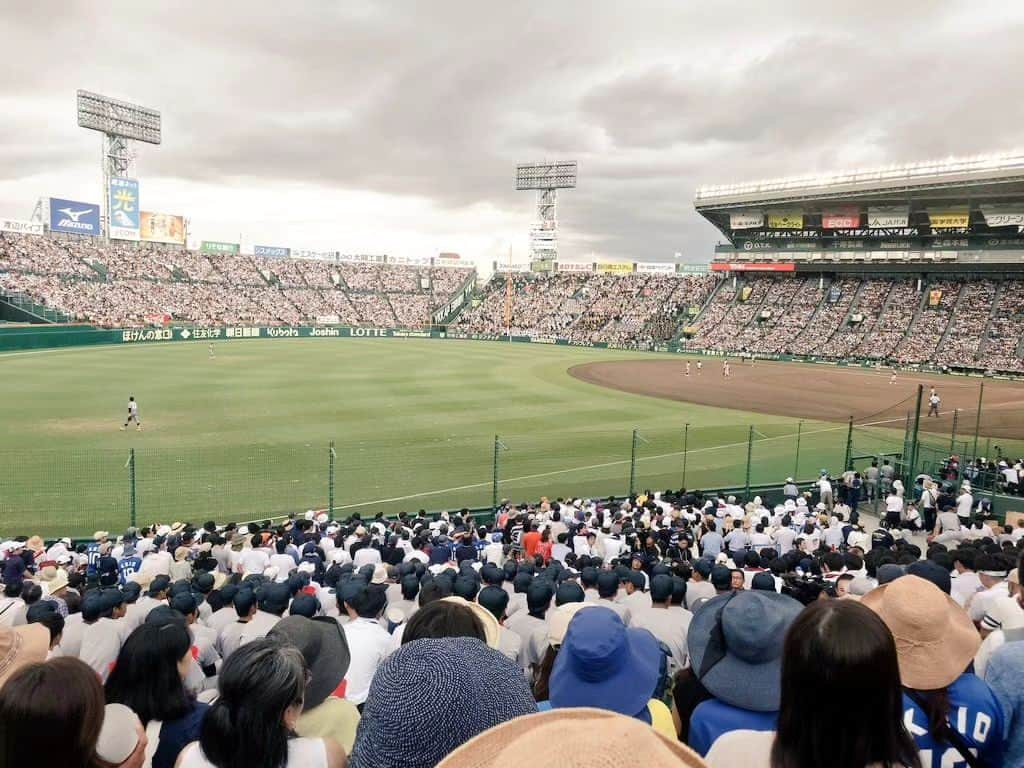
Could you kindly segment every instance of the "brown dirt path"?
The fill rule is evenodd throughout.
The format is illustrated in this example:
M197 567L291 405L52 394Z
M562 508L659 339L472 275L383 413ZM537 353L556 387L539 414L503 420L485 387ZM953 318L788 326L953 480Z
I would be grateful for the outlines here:
M917 384L925 384L924 399L933 385L942 400L940 418L923 418L928 406L922 408L922 429L950 434L953 409L960 409L958 434L973 434L980 379L898 372L896 383L889 384L890 371L807 364L759 361L752 363L731 359L731 378L722 377L722 358L704 358L702 374L697 375L695 359L691 359L691 376L685 376L685 357L678 360L644 360L589 363L569 368L569 375L589 383L633 393L704 405L816 420L842 422L853 416L857 424L890 421L899 429L907 412L913 410ZM1024 441L1024 382L985 380L981 435Z

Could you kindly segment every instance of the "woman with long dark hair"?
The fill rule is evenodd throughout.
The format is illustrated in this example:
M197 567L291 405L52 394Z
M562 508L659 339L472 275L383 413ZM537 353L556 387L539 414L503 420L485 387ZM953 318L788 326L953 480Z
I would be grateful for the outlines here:
M198 743L190 744L182 753L178 768L342 768L346 763L345 752L332 738L294 738L296 725L303 709L308 673L304 657L298 648L276 637L254 639L233 652L225 661L218 679L219 698L210 708L204 721Z
M146 728L149 741L147 753L151 758L153 768L172 768L184 746L198 738L200 727L209 706L195 700L188 692L184 682L193 661L190 635L183 621L170 619L162 621L148 621L135 629L129 636L119 654L114 668L105 684L106 702L123 704L133 710Z
M865 768L869 766L921 768L915 744L903 723L902 693L896 647L888 627L875 613L853 600L815 601L798 616L787 631L782 661L780 706L776 731L735 730L718 738L705 758L711 768L743 764L744 768L818 768Z
M89 666L75 658L65 657L23 667L8 679L0 690L0 766L29 766L49 762L44 755L49 754L54 764L70 768L92 768L95 764L95 751L104 719L104 705L103 690L96 675Z

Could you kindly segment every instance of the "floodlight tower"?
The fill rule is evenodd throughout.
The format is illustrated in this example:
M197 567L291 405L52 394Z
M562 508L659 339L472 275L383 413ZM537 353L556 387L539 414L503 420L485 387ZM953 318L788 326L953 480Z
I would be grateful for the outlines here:
M552 261L557 258L557 221L556 212L557 190L577 187L577 161L516 165L516 190L537 190L537 221L530 234L531 260Z
M102 212L101 225L105 237L109 238L109 216L110 178L129 176L134 157L130 144L132 140L159 145L162 141L160 112L149 108L121 101L83 90L77 90L78 126L104 134L102 162L103 186L101 208Z

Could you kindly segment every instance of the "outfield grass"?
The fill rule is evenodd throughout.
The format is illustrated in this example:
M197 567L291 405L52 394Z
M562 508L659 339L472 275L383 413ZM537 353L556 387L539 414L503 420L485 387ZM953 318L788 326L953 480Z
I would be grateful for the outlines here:
M688 487L744 484L749 426L754 425L752 484L774 482L796 472L808 478L820 467L838 468L845 451L846 425L807 421L802 424L800 466L796 467L796 419L667 401L600 388L569 377L565 370L581 362L635 358L638 353L533 345L453 341L304 339L221 342L212 361L204 345L178 344L81 349L0 356L0 413L4 440L0 453L0 534L87 534L100 527L116 532L129 524L129 451L135 449L137 523L252 519L328 505L330 441L335 441L335 508L367 514L490 504L495 434L505 447L499 451L500 495L517 500L547 496L622 494L629 488L632 429L639 429L636 486L642 488L680 487L683 468L684 423L689 422L686 465ZM138 398L144 431L120 432L129 394ZM878 438L895 444L897 432Z

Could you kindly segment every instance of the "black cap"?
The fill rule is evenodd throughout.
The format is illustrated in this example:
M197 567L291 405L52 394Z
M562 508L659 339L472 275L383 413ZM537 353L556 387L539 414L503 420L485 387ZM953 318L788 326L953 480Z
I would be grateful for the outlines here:
M712 584L716 590L721 591L729 590L731 583L731 570L723 565L716 565L711 569L710 579Z
M196 575L193 579L193 585L197 591L205 595L212 591L215 581L214 577L212 573L205 572Z
M693 563L693 570L701 575L702 578L706 580L710 577L714 564L710 559L704 558L700 558Z
M631 584L637 589L642 591L646 585L646 579L643 573L639 571L632 571L628 577Z
M293 616L304 616L308 618L312 618L316 616L320 609L320 602L315 596L306 594L298 594L292 601L289 610L289 614Z
M579 602L583 602L585 597L583 588L577 583L573 581L563 581L558 587L555 593L555 603L557 607L568 603Z
M618 591L619 585L619 577L614 571L603 571L599 573L597 580L597 586L600 597L611 597Z
M149 589L149 595L154 596L159 593L165 591L169 588L171 582L169 576L163 575L158 575L152 579Z
M917 576L931 582L941 589L947 595L951 594L951 575L949 571L936 563L928 560L921 560L909 565L906 570L907 575Z
M478 603L488 610L496 618L500 620L506 611L509 600L509 595L504 589L494 586L487 586L480 591L477 598Z
M771 591L772 592L777 591L774 577L768 572L762 572L754 575L751 586L753 590Z
M170 607L184 615L195 613L198 609L198 605L196 599L191 593L185 592L180 592L172 597L169 602Z
M650 595L653 602L662 603L672 598L674 586L672 577L664 574L659 574L651 578Z
M527 591L527 603L528 609L532 612L536 612L547 609L550 605L553 594L553 588L549 583L541 581L537 581L531 584Z
M269 613L280 615L287 608L292 596L291 591L286 583L272 583L266 585L261 589L259 597L259 605L261 609Z

